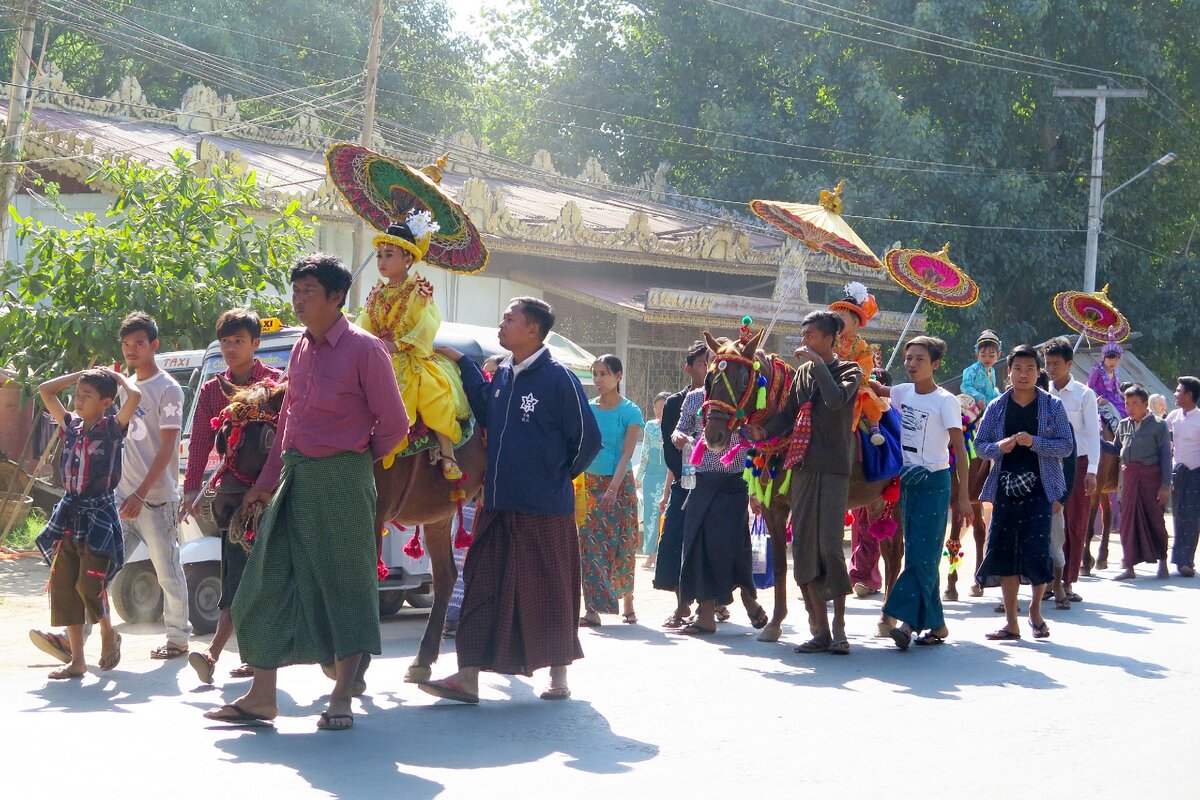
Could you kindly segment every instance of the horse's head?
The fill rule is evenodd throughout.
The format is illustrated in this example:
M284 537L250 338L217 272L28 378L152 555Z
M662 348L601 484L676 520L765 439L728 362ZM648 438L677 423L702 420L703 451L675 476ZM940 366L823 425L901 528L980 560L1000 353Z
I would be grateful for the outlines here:
M213 515L219 526L226 527L241 502L241 498L258 477L265 464L274 440L276 426L287 384L267 380L242 387L235 386L222 376L218 376L219 385L230 402L218 418L216 441L217 450L223 459L214 486L217 496L213 503Z
M754 406L758 380L765 355L760 358L758 347L763 337L762 330L745 343L734 341L722 345L706 330L702 335L714 355L711 359L709 372L705 382L704 425L704 439L708 449L714 452L723 452L729 445L731 433L746 422Z

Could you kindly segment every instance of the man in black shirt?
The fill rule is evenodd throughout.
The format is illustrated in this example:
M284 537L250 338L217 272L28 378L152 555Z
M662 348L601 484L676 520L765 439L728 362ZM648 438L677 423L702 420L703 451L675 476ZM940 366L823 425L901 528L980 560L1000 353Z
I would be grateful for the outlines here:
M710 353L704 341L698 339L689 347L683 368L690 382L689 386L670 396L665 403L661 426L665 460L668 470L668 479L664 493L665 509L662 535L660 539L653 583L654 588L678 593L682 554L683 505L688 493L681 487L682 451L672 443L671 438L679 422L683 401L688 392L703 387L709 364ZM664 627L679 628L685 624L684 619L690 615L690 606L678 602L676 611L664 622Z

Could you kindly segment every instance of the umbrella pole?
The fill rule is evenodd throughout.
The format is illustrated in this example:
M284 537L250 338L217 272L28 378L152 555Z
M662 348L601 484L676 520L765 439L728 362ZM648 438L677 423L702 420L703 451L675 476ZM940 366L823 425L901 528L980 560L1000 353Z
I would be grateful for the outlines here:
M905 324L903 328L896 346L893 350L891 355L887 363L884 368L885 372L889 370L894 360L896 355L900 350L903 344L904 339L924 299L928 286L918 298L918 300Z

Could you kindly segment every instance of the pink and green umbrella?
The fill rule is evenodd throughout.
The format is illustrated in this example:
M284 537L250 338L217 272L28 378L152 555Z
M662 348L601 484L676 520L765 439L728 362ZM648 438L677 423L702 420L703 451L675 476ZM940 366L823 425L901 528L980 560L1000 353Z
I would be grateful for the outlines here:
M887 363L885 370L890 367L921 304L926 301L948 307L965 307L977 302L979 295L978 285L958 266L948 259L949 242L941 250L935 253L917 249L893 249L884 254L884 264L892 278L901 286L919 298L903 329L898 343Z

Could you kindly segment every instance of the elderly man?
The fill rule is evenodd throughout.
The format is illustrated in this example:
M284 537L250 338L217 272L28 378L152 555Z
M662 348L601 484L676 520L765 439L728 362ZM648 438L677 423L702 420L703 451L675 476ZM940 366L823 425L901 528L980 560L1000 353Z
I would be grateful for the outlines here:
M475 705L479 700L479 672L483 671L530 676L535 670L550 667L550 681L540 697L547 700L568 699L567 666L583 655L578 635L582 575L572 482L590 463L601 447L600 431L578 379L552 356L544 341L556 320L552 308L542 300L524 296L511 301L499 326L499 344L513 354L500 365L490 384L473 362L449 347L438 351L459 363L471 409L488 431L488 468L484 486L483 507L475 524L475 538L464 565L464 594L456 638L459 671L449 677L421 684L421 689L437 697Z
M277 716L276 681L278 667L294 664L335 664L336 679L327 708L316 726L323 730L346 730L352 726L351 703L352 684L363 653L380 654L373 462L388 455L407 434L408 422L386 349L378 339L348 322L341 310L352 279L349 271L337 258L319 252L301 259L291 270L294 311L307 330L292 349L288 371L289 384L270 455L255 486L246 493L243 514L270 500L259 524L255 541L231 609L242 659L254 668L251 690L234 702L205 713L208 719L231 724L262 725Z
M833 351L842 329L842 320L832 311L815 311L802 321L801 346L794 352L799 364L794 382L791 411L795 411L797 431L811 431L810 440L798 435L785 464L794 468L791 487L794 571L808 610L812 639L796 647L795 652L849 654L849 643L845 633L845 603L851 587L843 551L844 519L854 454L852 420L856 395L863 374L857 363L840 361ZM831 630L826 604L829 599L834 603L834 618Z

